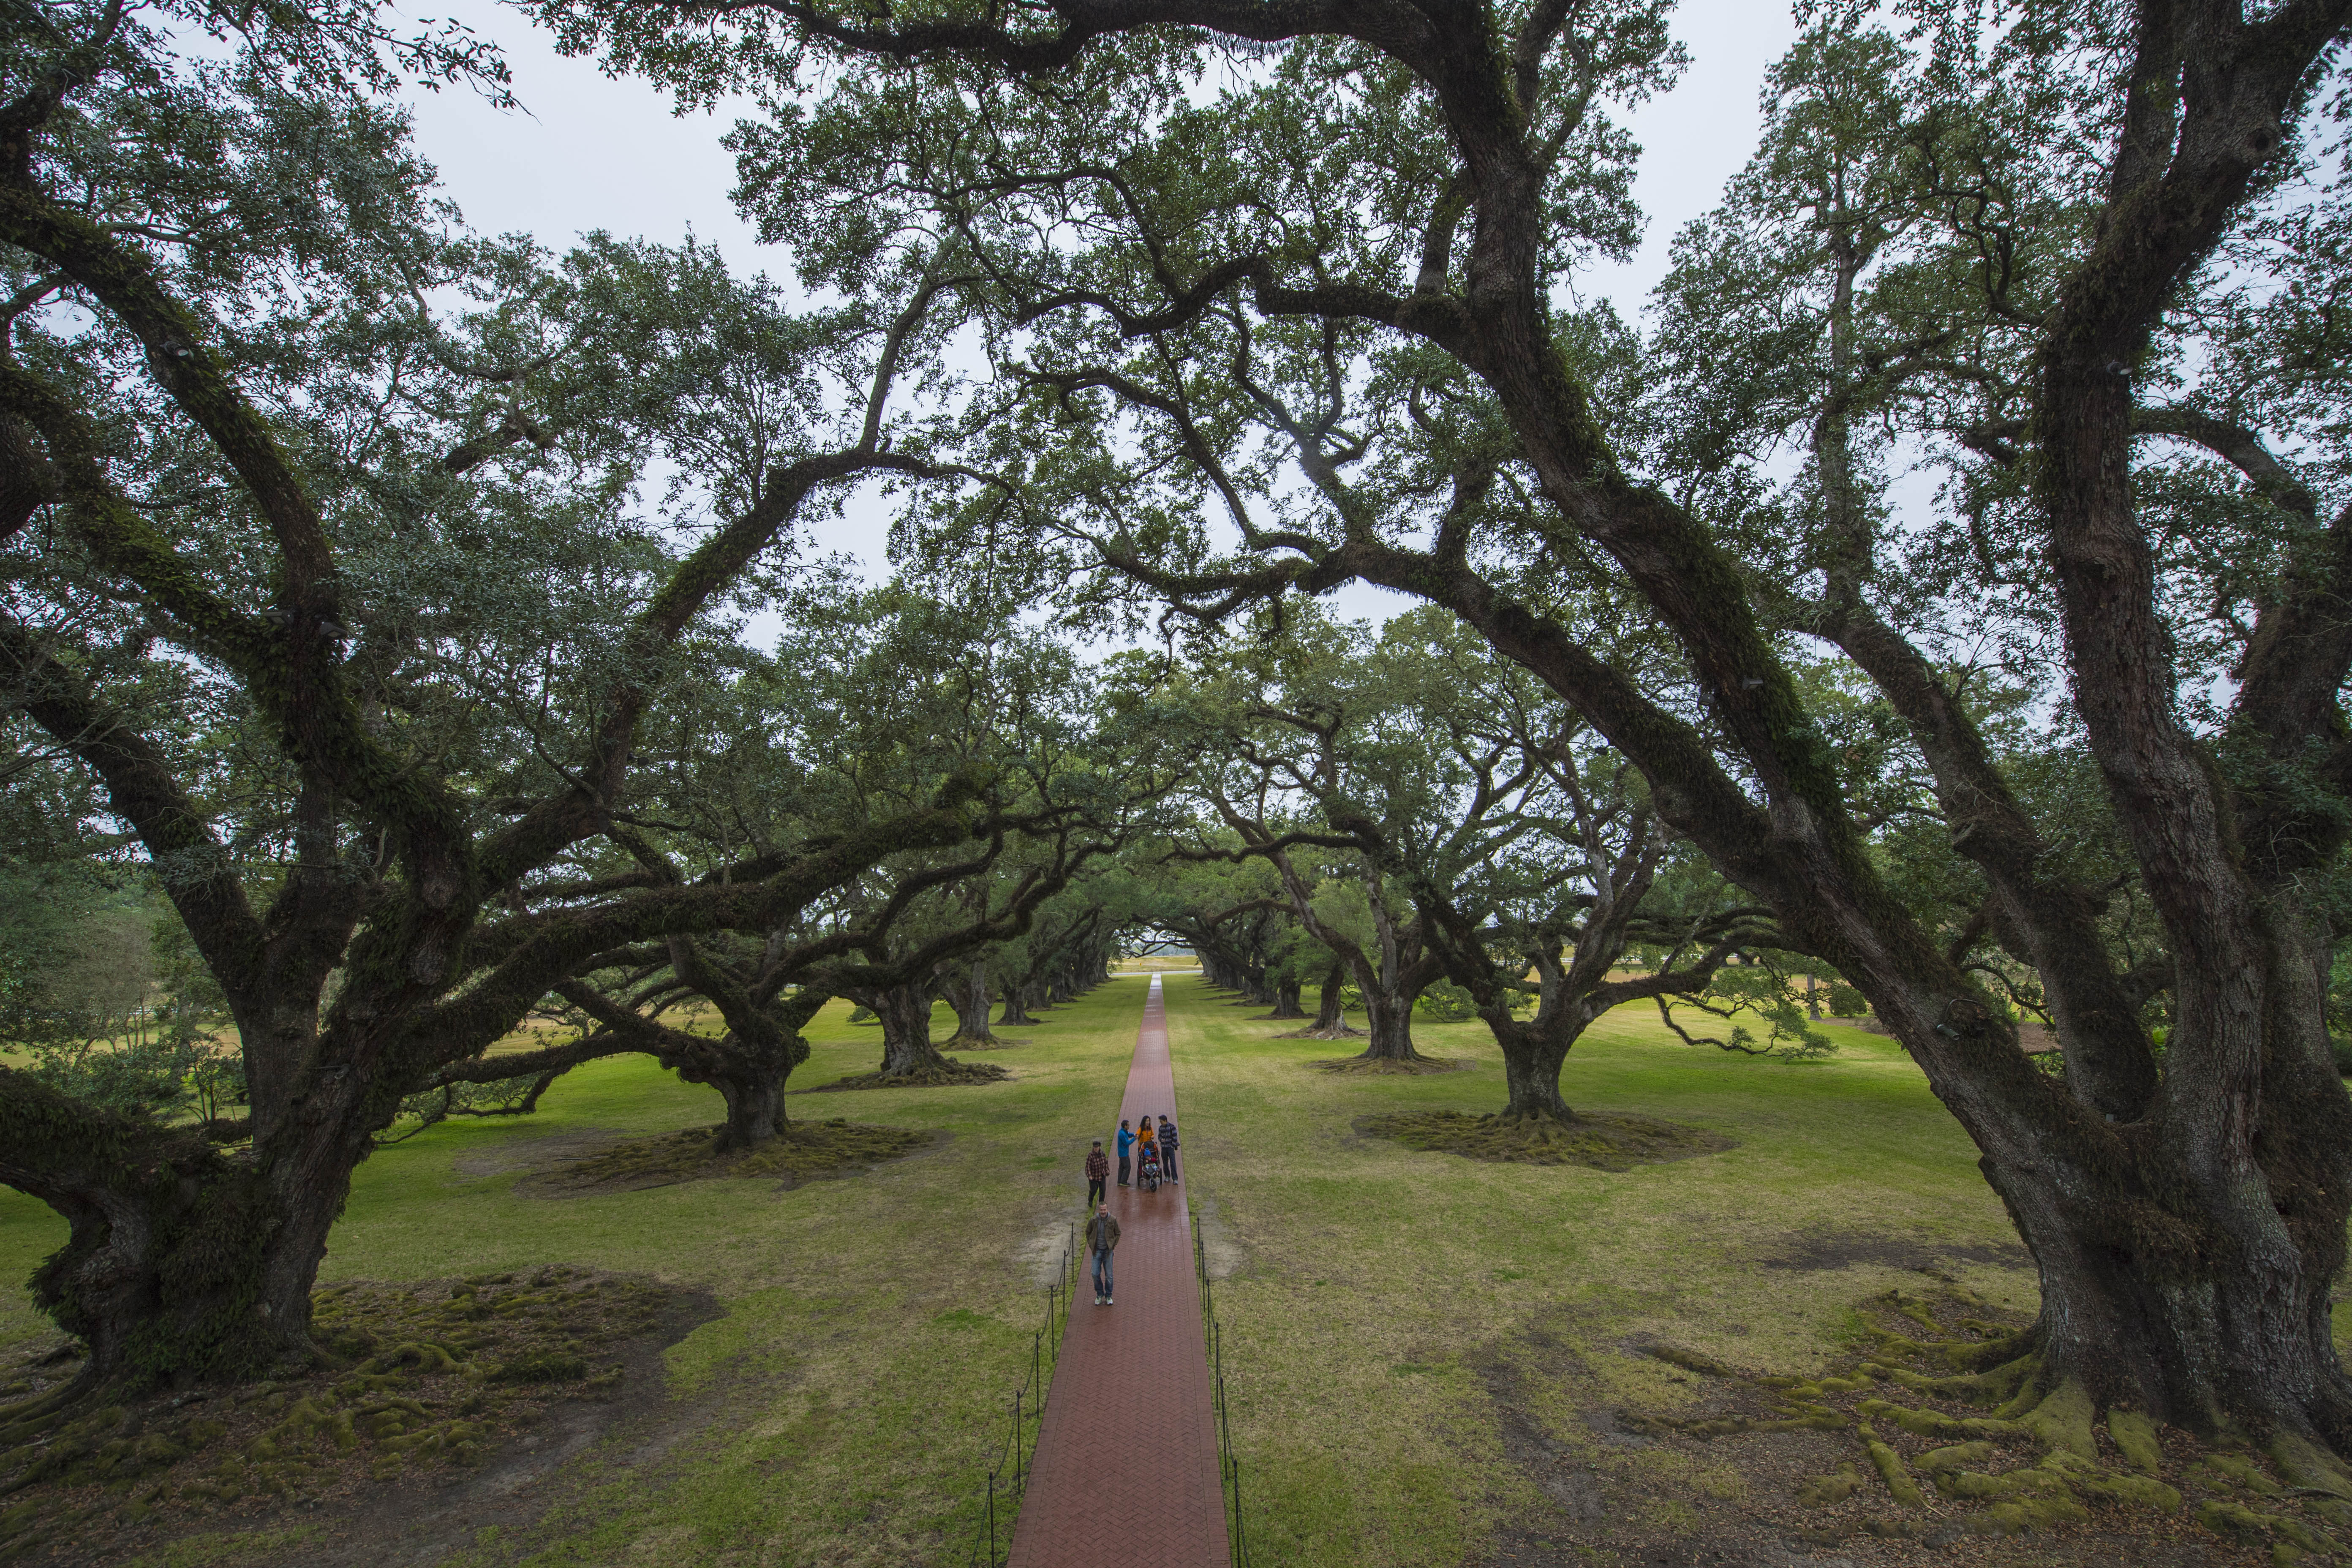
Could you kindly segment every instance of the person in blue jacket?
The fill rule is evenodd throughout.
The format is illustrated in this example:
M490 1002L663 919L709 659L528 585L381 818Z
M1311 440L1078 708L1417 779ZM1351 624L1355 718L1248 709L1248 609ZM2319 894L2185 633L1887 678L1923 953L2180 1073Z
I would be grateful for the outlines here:
M1129 1186L1130 1159L1135 1135L1128 1121L1122 1119L1116 1138L1116 1144L1118 1159L1118 1185L1123 1188Z

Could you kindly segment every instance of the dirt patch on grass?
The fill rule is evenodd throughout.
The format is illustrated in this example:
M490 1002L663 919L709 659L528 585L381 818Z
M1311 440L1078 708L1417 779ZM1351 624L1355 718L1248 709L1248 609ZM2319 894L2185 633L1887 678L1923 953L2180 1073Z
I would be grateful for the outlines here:
M722 1126L703 1127L609 1144L542 1168L518 1184L518 1190L544 1197L637 1190L703 1179L774 1177L786 1188L809 1181L850 1174L948 1141L949 1133L851 1122L837 1119L824 1122L791 1121L778 1137L752 1149L716 1152L715 1142Z
M1319 1059L1307 1064L1316 1070L1337 1074L1380 1076L1428 1076L1467 1070L1476 1064L1468 1059L1431 1057L1420 1057L1407 1060L1358 1057Z
M452 1161L453 1169L462 1175L479 1178L518 1171L537 1172L598 1152L623 1140L626 1135L614 1130L583 1129L552 1135L510 1137L491 1147L460 1154Z
M1924 1272L1955 1262L2017 1268L2032 1268L2032 1256L2021 1245L1979 1246L1944 1244L1920 1237L1872 1233L1823 1231L1790 1237L1782 1249L1762 1255L1756 1260L1761 1268L1792 1270L1831 1270L1872 1266Z
M1571 1124L1449 1111L1389 1113L1358 1118L1354 1127L1364 1135L1389 1138L1419 1151L1449 1152L1491 1162L1580 1165L1620 1172L1637 1164L1668 1163L1736 1148L1736 1141L1705 1130L1641 1116L1586 1116Z
M1199 1197L1194 1217L1201 1233L1206 1272L1211 1282L1221 1282L1243 1273L1251 1262L1246 1249L1234 1235L1223 1206L1213 1197Z
M986 1084L1009 1080L1013 1076L1007 1069L992 1063L971 1063L947 1058L944 1066L906 1075L887 1075L878 1071L848 1076L834 1082L791 1093L817 1093L907 1088L952 1087Z
M992 1036L982 1040L961 1037L951 1039L941 1048L958 1051L990 1051L1016 1048L1031 1045L1033 1041Z
M160 1552L186 1537L250 1536L222 1561L392 1562L384 1543L438 1521L447 1536L426 1561L471 1540L476 1528L528 1524L546 1505L527 1483L602 1436L621 1415L665 1403L660 1351L719 1312L710 1296L596 1269L557 1267L406 1285L338 1283L314 1295L316 1337L345 1363L304 1378L106 1402L50 1432L46 1442L0 1456L0 1486L13 1489L0 1517L0 1563L82 1567ZM37 1373L0 1372L0 1392L24 1393Z
M1329 1029L1305 1028L1275 1035L1269 1037L1276 1039L1303 1039L1333 1040L1365 1037L1365 1032L1342 1026Z

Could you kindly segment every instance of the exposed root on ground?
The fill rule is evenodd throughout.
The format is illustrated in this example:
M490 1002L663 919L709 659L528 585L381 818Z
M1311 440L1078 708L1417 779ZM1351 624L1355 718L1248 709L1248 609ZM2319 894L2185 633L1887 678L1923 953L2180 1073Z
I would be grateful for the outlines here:
M2275 1435L2266 1448L2203 1442L2125 1407L2100 1411L2081 1381L2049 1376L2031 1330L1998 1321L1989 1304L1955 1285L1928 1299L1896 1289L1868 1303L1862 1328L1874 1348L1848 1370L1809 1379L1746 1373L1703 1353L1664 1342L1637 1346L1643 1353L1724 1384L1745 1412L1682 1418L1631 1412L1617 1416L1625 1428L1657 1437L1715 1438L1744 1434L1810 1430L1851 1432L1860 1456L1797 1486L1796 1501L1832 1517L1806 1537L1825 1542L1858 1533L1939 1543L1965 1534L2011 1535L2095 1524L2106 1510L2145 1510L2245 1546L2268 1548L2273 1564L2352 1560L2352 1469L2300 1436Z
M942 1049L968 1051L987 1051L1014 1048L1029 1045L1031 1041L1012 1039L992 1034L985 1037L957 1036L945 1043Z
M1307 1039L1328 1040L1365 1037L1365 1032L1340 1025L1326 1029L1311 1027L1275 1035L1269 1037L1279 1039Z
M868 1167L875 1163L898 1158L933 1142L939 1135L929 1131L835 1121L789 1122L777 1137L752 1147L720 1151L717 1145L725 1125L693 1129L618 1143L528 1179L528 1185L542 1194L568 1195L592 1190L621 1190L702 1179L781 1177L788 1184Z
M1317 1070L1337 1074L1365 1074L1383 1076L1424 1076L1466 1070L1475 1065L1471 1060L1420 1056L1402 1059L1358 1056L1347 1058L1320 1059L1307 1064Z
M857 1090L978 1085L1007 1080L1013 1076L1007 1069L991 1063L970 1063L944 1058L940 1064L900 1074L875 1072L849 1076L831 1083L795 1092L814 1093Z
M607 1397L618 1385L627 1342L681 1324L690 1297L651 1281L562 1266L411 1285L334 1284L314 1295L314 1333L339 1363L295 1379L134 1396L118 1385L65 1409L38 1437L0 1450L0 1563L59 1554L74 1562L123 1561L199 1524L248 1522L279 1509L409 1474L489 1463L555 1399ZM16 1431L24 1412L58 1393L46 1389L8 1407ZM0 1372L0 1394L24 1388L29 1368Z
M1545 1118L1432 1111L1390 1113L1361 1118L1357 1130L1370 1135L1390 1138L1416 1150L1450 1152L1478 1160L1547 1164L1575 1164L1607 1170L1624 1170L1640 1163L1666 1163L1734 1148L1735 1141L1703 1130L1640 1116L1588 1116L1570 1122Z

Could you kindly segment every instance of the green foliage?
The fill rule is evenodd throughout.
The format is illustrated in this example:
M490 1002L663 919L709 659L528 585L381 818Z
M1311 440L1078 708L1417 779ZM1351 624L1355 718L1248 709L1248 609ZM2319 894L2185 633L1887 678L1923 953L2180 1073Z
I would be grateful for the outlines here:
M1415 1002L1415 1015L1433 1022L1447 1023L1463 1022L1477 1016L1475 999L1465 989L1449 981L1441 980L1431 983Z
M1801 990L1791 976L1771 963L1727 964L1714 973L1703 991L1681 996L1678 1001L1731 1024L1724 1036L1691 1034L1661 1005L1669 1026L1688 1043L1711 1045L1734 1053L1768 1057L1790 1062L1820 1058L1834 1053L1839 1046L1830 1037L1811 1026Z
M53 1089L89 1103L121 1114L162 1117L185 1105L194 1092L192 1077L212 1056L183 1042L156 1037L111 1043L88 1040L39 1041L29 1043L27 1075Z
M250 1092L242 1053L217 1049L199 1049L188 1074L187 1082L198 1117L207 1121L223 1118L229 1108L249 1103Z
M549 1075L530 1074L481 1082L458 1082L409 1095L401 1101L394 1130L379 1136L381 1142L400 1142L449 1118L528 1115L536 1109L538 1100L548 1085Z

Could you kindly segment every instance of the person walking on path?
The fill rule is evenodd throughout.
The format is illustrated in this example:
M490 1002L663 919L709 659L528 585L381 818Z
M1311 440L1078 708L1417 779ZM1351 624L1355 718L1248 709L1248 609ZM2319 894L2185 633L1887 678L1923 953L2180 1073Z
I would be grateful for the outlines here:
M1099 1205L1106 1195L1106 1184L1109 1169L1108 1161L1101 1141L1096 1140L1086 1160L1084 1169L1088 1184L1087 1203L1090 1205Z
M1131 1149L1136 1138L1128 1120L1122 1120L1116 1138L1118 1159L1118 1184L1124 1189L1129 1185Z
M1173 1182L1181 1179L1178 1173L1178 1136L1175 1125L1171 1118L1163 1113L1159 1119L1159 1143L1163 1172L1167 1179Z
M1086 1235L1093 1262L1092 1269L1097 1306L1112 1305L1113 1273L1112 1256L1120 1236L1119 1222L1110 1215L1107 1204L1098 1205L1095 1216L1088 1223Z
M1141 1147L1138 1156L1139 1162L1144 1155L1152 1152L1156 1146L1156 1131L1152 1117L1148 1113L1139 1118L1139 1139Z

